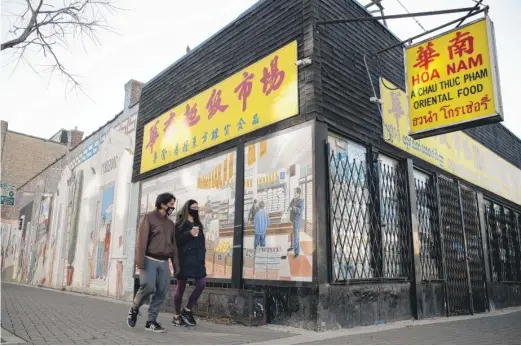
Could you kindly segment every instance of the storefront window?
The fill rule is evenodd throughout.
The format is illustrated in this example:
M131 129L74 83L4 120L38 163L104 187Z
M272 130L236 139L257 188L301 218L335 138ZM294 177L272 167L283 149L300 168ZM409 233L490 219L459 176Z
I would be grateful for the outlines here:
M404 171L401 169L398 161L384 155L379 155L378 159L379 163L380 212L381 229L383 256L383 273L384 277L408 277L409 271L408 252L409 236L406 215L406 183Z
M354 279L364 279L373 277L371 265L370 212L370 204L371 204L367 182L366 148L359 144L332 136L329 136L330 154L330 193L331 199L330 203L332 252L333 258L332 268L333 272L333 280L337 282Z
M235 152L229 152L179 169L146 182L142 184L140 216L154 209L155 200L158 194L165 192L171 192L176 196L177 202L176 212L180 209L187 200L193 199L199 202L200 214L206 241L206 269L209 278L231 278L232 272L232 259L235 204ZM175 215L171 217L175 219Z
M312 125L306 125L251 144L245 147L244 247L243 279L294 281L312 281L312 263L314 246L313 177L312 161L313 157L312 144Z

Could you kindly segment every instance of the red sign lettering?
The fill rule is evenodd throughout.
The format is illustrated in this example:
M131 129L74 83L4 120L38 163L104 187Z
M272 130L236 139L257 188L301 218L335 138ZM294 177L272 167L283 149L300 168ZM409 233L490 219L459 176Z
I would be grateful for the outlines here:
M421 46L419 47L417 51L418 55L417 54L416 64L413 65L414 68L422 67L428 70L431 63L435 61L435 58L440 56L433 47L433 43L432 42L428 42L426 46L427 47Z
M176 115L175 112L170 112L169 117L169 118L164 124L164 131L165 133L170 126L171 126Z
M285 76L285 71L279 70L278 65L278 61L279 57L275 56L270 64L270 70L264 66L263 73L263 77L260 79L263 84L263 92L266 96L270 94L273 90L277 90L282 84L284 80Z
M157 127L159 123L159 120L155 122L155 124L151 127L150 132L150 136L149 141L146 146L146 148L150 148L150 153L153 153L154 147L155 144L159 136L158 129Z
M238 95L238 99L243 101L243 105L242 110L246 112L247 106L247 100L250 95L252 91L252 81L255 75L252 73L244 72L243 74L244 80L235 88L234 92L239 94Z
M474 40L473 36L471 36L469 32L463 33L458 31L454 39L450 40L451 44L448 48L451 61L456 55L461 58L464 53L471 55L474 51Z
M218 112L225 112L228 107L228 105L222 105L221 103L222 101L221 96L222 90L219 90L213 89L212 93L206 107L209 113L208 115L208 119L210 119Z
M197 105L195 102L192 108L189 104L187 104L185 114L185 124L189 127L191 127L195 125L199 122L200 118L198 114Z

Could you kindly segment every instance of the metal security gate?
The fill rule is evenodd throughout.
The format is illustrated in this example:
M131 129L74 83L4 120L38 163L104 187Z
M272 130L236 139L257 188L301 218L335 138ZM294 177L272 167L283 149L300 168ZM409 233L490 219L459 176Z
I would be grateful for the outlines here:
M463 213L465 234L466 238L468 263L472 296L473 312L485 312L488 307L485 282L486 281L484 264L482 236L479 220L479 216L477 196L475 192L463 186L461 188L461 197Z
M447 310L449 315L471 314L475 312L482 312L486 310L487 300L485 286L484 267L480 227L476 193L471 190L461 186L457 182L441 177L439 181L439 188L441 211L441 221L444 241L446 268Z

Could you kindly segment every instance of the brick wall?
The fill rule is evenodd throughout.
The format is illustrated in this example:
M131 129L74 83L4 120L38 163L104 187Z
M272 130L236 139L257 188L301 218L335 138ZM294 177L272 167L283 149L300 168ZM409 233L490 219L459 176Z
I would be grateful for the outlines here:
M83 139L83 132L76 130L71 130L70 133L71 137L69 146L71 149L76 147L79 143L80 144Z
M61 157L67 152L67 146L63 144L6 130L4 148L3 146L1 181L14 186L17 188L23 184ZM2 206L1 215L2 219L10 220L14 220L18 219L18 213L14 207L8 206Z
M124 108L125 110L136 104L140 99L142 87L143 87L144 83L135 80L131 80L125 84L125 97Z

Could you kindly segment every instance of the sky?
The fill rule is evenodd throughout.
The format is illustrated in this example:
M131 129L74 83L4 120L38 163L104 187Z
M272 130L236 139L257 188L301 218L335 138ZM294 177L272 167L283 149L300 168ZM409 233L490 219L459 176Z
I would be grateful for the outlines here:
M87 135L98 129L122 110L124 101L124 84L131 79L147 82L185 54L187 46L194 48L232 21L254 4L257 0L199 0L183 1L161 0L120 0L115 4L125 9L106 17L114 32L98 32L100 44L76 42L70 42L69 49L59 51L63 64L82 81L84 92L67 92L67 86L59 75L51 75L45 72L35 73L32 68L41 71L45 62L44 58L35 52L29 52L26 58L30 64L9 64L13 54L7 50L0 53L1 64L0 85L0 119L8 121L10 130L26 133L38 137L49 138L62 128L71 129L76 127ZM521 118L517 113L518 82L521 78L521 45L516 43L521 1L517 0L483 1L491 6L490 15L495 24L500 76L504 110L504 125L521 139ZM474 6L474 0L382 0L386 15L405 13L402 3L409 12L416 12ZM413 18L388 21L388 26L402 40L424 31ZM3 43L8 36L7 32L14 18L11 14L19 12L21 0L1 0L2 10L1 37ZM461 16L460 14L416 18L426 30ZM58 0L46 0L46 2L62 2ZM370 0L360 0L364 5Z

